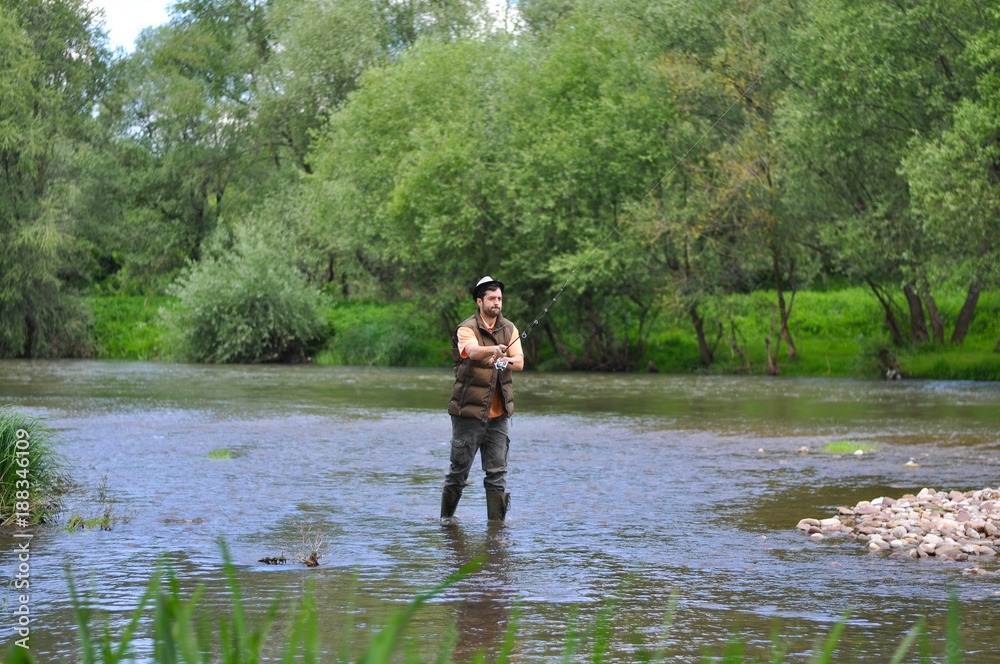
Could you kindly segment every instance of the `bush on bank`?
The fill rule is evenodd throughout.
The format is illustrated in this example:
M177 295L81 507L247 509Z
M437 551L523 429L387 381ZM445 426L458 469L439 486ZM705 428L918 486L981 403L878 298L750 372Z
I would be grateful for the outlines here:
M224 250L212 251L200 261L187 267L168 292L177 298L176 304L160 308L166 344L172 356L182 360L223 363L293 361L304 359L311 344L323 335L322 295L309 284L265 227L241 226L233 229L232 245Z
M28 416L9 406L0 407L0 528L5 527L32 525L50 521L57 508L61 482L60 461L54 447L55 433L41 420ZM24 522L18 522L18 513L29 514Z

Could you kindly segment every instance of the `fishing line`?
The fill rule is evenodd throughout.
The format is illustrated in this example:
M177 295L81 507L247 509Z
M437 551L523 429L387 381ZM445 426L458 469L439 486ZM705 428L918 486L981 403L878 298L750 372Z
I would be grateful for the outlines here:
M784 56L797 42L800 37L796 37L739 96L689 148L674 164L658 182L651 187L639 202L635 204L601 241L597 246L591 248L573 268L565 281L552 299L519 336L521 340L526 339L528 332L543 318L565 289L577 270L587 262L593 253L601 247L632 215L635 211L639 209L652 194L677 168L703 140L750 91Z

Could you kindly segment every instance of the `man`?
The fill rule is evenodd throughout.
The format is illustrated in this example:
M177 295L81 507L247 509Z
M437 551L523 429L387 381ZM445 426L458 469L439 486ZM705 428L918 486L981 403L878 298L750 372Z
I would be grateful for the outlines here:
M443 490L441 510L441 525L457 524L454 514L467 480L475 455L479 451L483 470L489 520L505 520L511 494L506 493L506 477L509 443L509 420L513 412L513 392L511 372L523 370L524 358L519 333L515 326L501 315L504 284L487 276L479 280L471 292L479 310L459 325L452 337L452 351L455 364L455 381L448 410L452 421L452 439L450 465Z

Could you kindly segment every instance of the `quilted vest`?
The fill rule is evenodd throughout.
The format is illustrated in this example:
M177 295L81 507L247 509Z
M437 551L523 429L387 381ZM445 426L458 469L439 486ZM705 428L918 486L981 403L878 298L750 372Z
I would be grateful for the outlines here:
M510 370L498 371L489 360L474 361L470 358L463 358L458 348L457 328L452 335L452 352L454 361L455 381L448 409L450 415L487 420L495 389L501 389L501 400L506 416L513 415L513 388ZM512 341L513 325L501 316L498 316L491 334L478 311L458 326L473 329L478 345L487 346L502 344L508 347Z

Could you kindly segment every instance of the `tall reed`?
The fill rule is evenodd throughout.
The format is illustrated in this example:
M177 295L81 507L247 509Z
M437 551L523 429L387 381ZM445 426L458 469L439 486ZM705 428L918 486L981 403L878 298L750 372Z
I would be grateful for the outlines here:
M4 527L33 525L50 521L57 509L61 482L61 459L55 449L55 434L41 419L31 417L9 406L0 407L0 528Z

